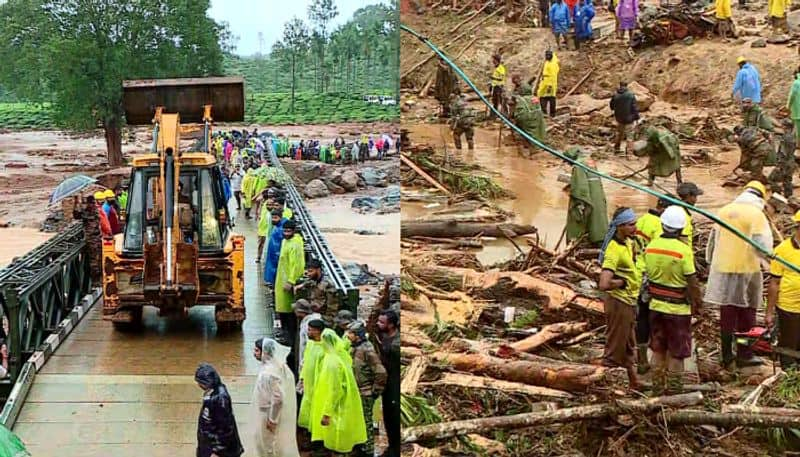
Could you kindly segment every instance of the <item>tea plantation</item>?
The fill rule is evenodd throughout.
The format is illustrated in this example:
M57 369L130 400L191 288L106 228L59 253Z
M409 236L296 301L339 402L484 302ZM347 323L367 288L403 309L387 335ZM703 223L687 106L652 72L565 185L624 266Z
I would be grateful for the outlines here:
M0 103L0 128L9 129L46 129L55 127L51 114L50 104L20 103Z

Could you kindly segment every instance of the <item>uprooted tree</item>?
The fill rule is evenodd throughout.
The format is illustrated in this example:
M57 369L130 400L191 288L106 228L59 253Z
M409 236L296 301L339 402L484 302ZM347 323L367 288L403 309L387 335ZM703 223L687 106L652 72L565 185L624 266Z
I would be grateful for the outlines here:
M36 102L51 102L57 122L67 127L78 129L91 129L99 126L104 129L109 166L122 165L121 135L124 113L122 106L122 80L133 79L222 75L223 52L229 48L230 34L226 26L218 24L207 16L210 0L179 2L164 0L10 0L0 5L0 62L0 84L20 98Z

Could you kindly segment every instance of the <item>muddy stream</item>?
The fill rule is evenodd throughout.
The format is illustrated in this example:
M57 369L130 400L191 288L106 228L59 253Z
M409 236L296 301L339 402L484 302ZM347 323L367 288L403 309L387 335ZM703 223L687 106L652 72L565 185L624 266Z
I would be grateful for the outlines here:
M446 124L405 125L413 142L440 145L446 142L448 153L459 154L463 160L474 163L494 172L496 182L514 194L516 198L499 201L497 206L514 214L513 222L531 225L538 227L540 240L549 248L554 248L565 225L569 196L563 189L566 184L558 181L559 173L570 174L570 167L542 150L529 159L522 155L518 146L508 144L511 140L503 137L502 146L497 146L498 139L497 126L491 129L479 128L475 130L475 151L469 152L466 148L460 152L455 151L449 128ZM720 166L703 165L682 167L683 179L697 184L704 192L697 203L700 208L714 211L732 200L738 193L737 188L725 188L721 186L724 177L730 174L738 159L738 151L708 146L714 158L724 163ZM609 181L604 181L609 213L619 206L630 206L640 215L655 203L656 198ZM513 258L517 251L508 241L499 239L484 242L484 248L475 254L485 266ZM621 156L597 160L598 170L615 176L630 174L627 166L637 171L645 166L647 160L634 157L626 158ZM402 207L403 220L409 220L430 218L432 213L444 209L444 201L439 205L428 203L404 201ZM676 182L673 178L656 178L656 184L674 193ZM525 242L519 242L520 247L527 250Z

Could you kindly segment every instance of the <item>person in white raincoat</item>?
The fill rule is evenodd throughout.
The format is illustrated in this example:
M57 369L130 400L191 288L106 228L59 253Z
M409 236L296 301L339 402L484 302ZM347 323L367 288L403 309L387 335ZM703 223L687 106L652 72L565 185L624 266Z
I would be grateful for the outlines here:
M251 411L250 418L251 436L254 441L255 457L300 457L295 436L297 411L294 376L286 362L291 349L270 338L262 338L255 342L254 355L262 364L255 383L250 407Z

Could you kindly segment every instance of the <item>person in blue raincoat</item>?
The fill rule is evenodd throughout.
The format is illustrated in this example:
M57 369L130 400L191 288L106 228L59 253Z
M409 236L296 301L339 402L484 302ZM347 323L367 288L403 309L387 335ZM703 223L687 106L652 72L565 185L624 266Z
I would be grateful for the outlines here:
M733 88L733 96L736 101L740 103L745 99L750 99L753 104L761 104L761 84L759 72L745 57L737 57L737 64L739 68L736 76Z
M582 4L576 5L576 23L575 27L576 35L576 42L586 41L592 39L593 35L593 31L590 23L595 16L595 11L592 0L583 0Z
M552 30L556 40L556 44L559 49L561 48L561 42L563 38L565 48L567 44L566 37L570 27L570 15L568 6L564 2L563 0L556 0L556 2L551 6L549 14L549 20L551 24Z
M231 399L226 387L214 367L204 362L198 368L195 375L195 380L197 384L204 392L202 409L198 421L196 457L202 457L240 457L244 451L239 435L232 407Z
M283 231L283 225L288 219L283 216L283 209L275 209L271 212L272 226L267 247L266 258L263 277L265 283L270 285L274 284L277 273L278 264L280 256L281 246L284 238Z

